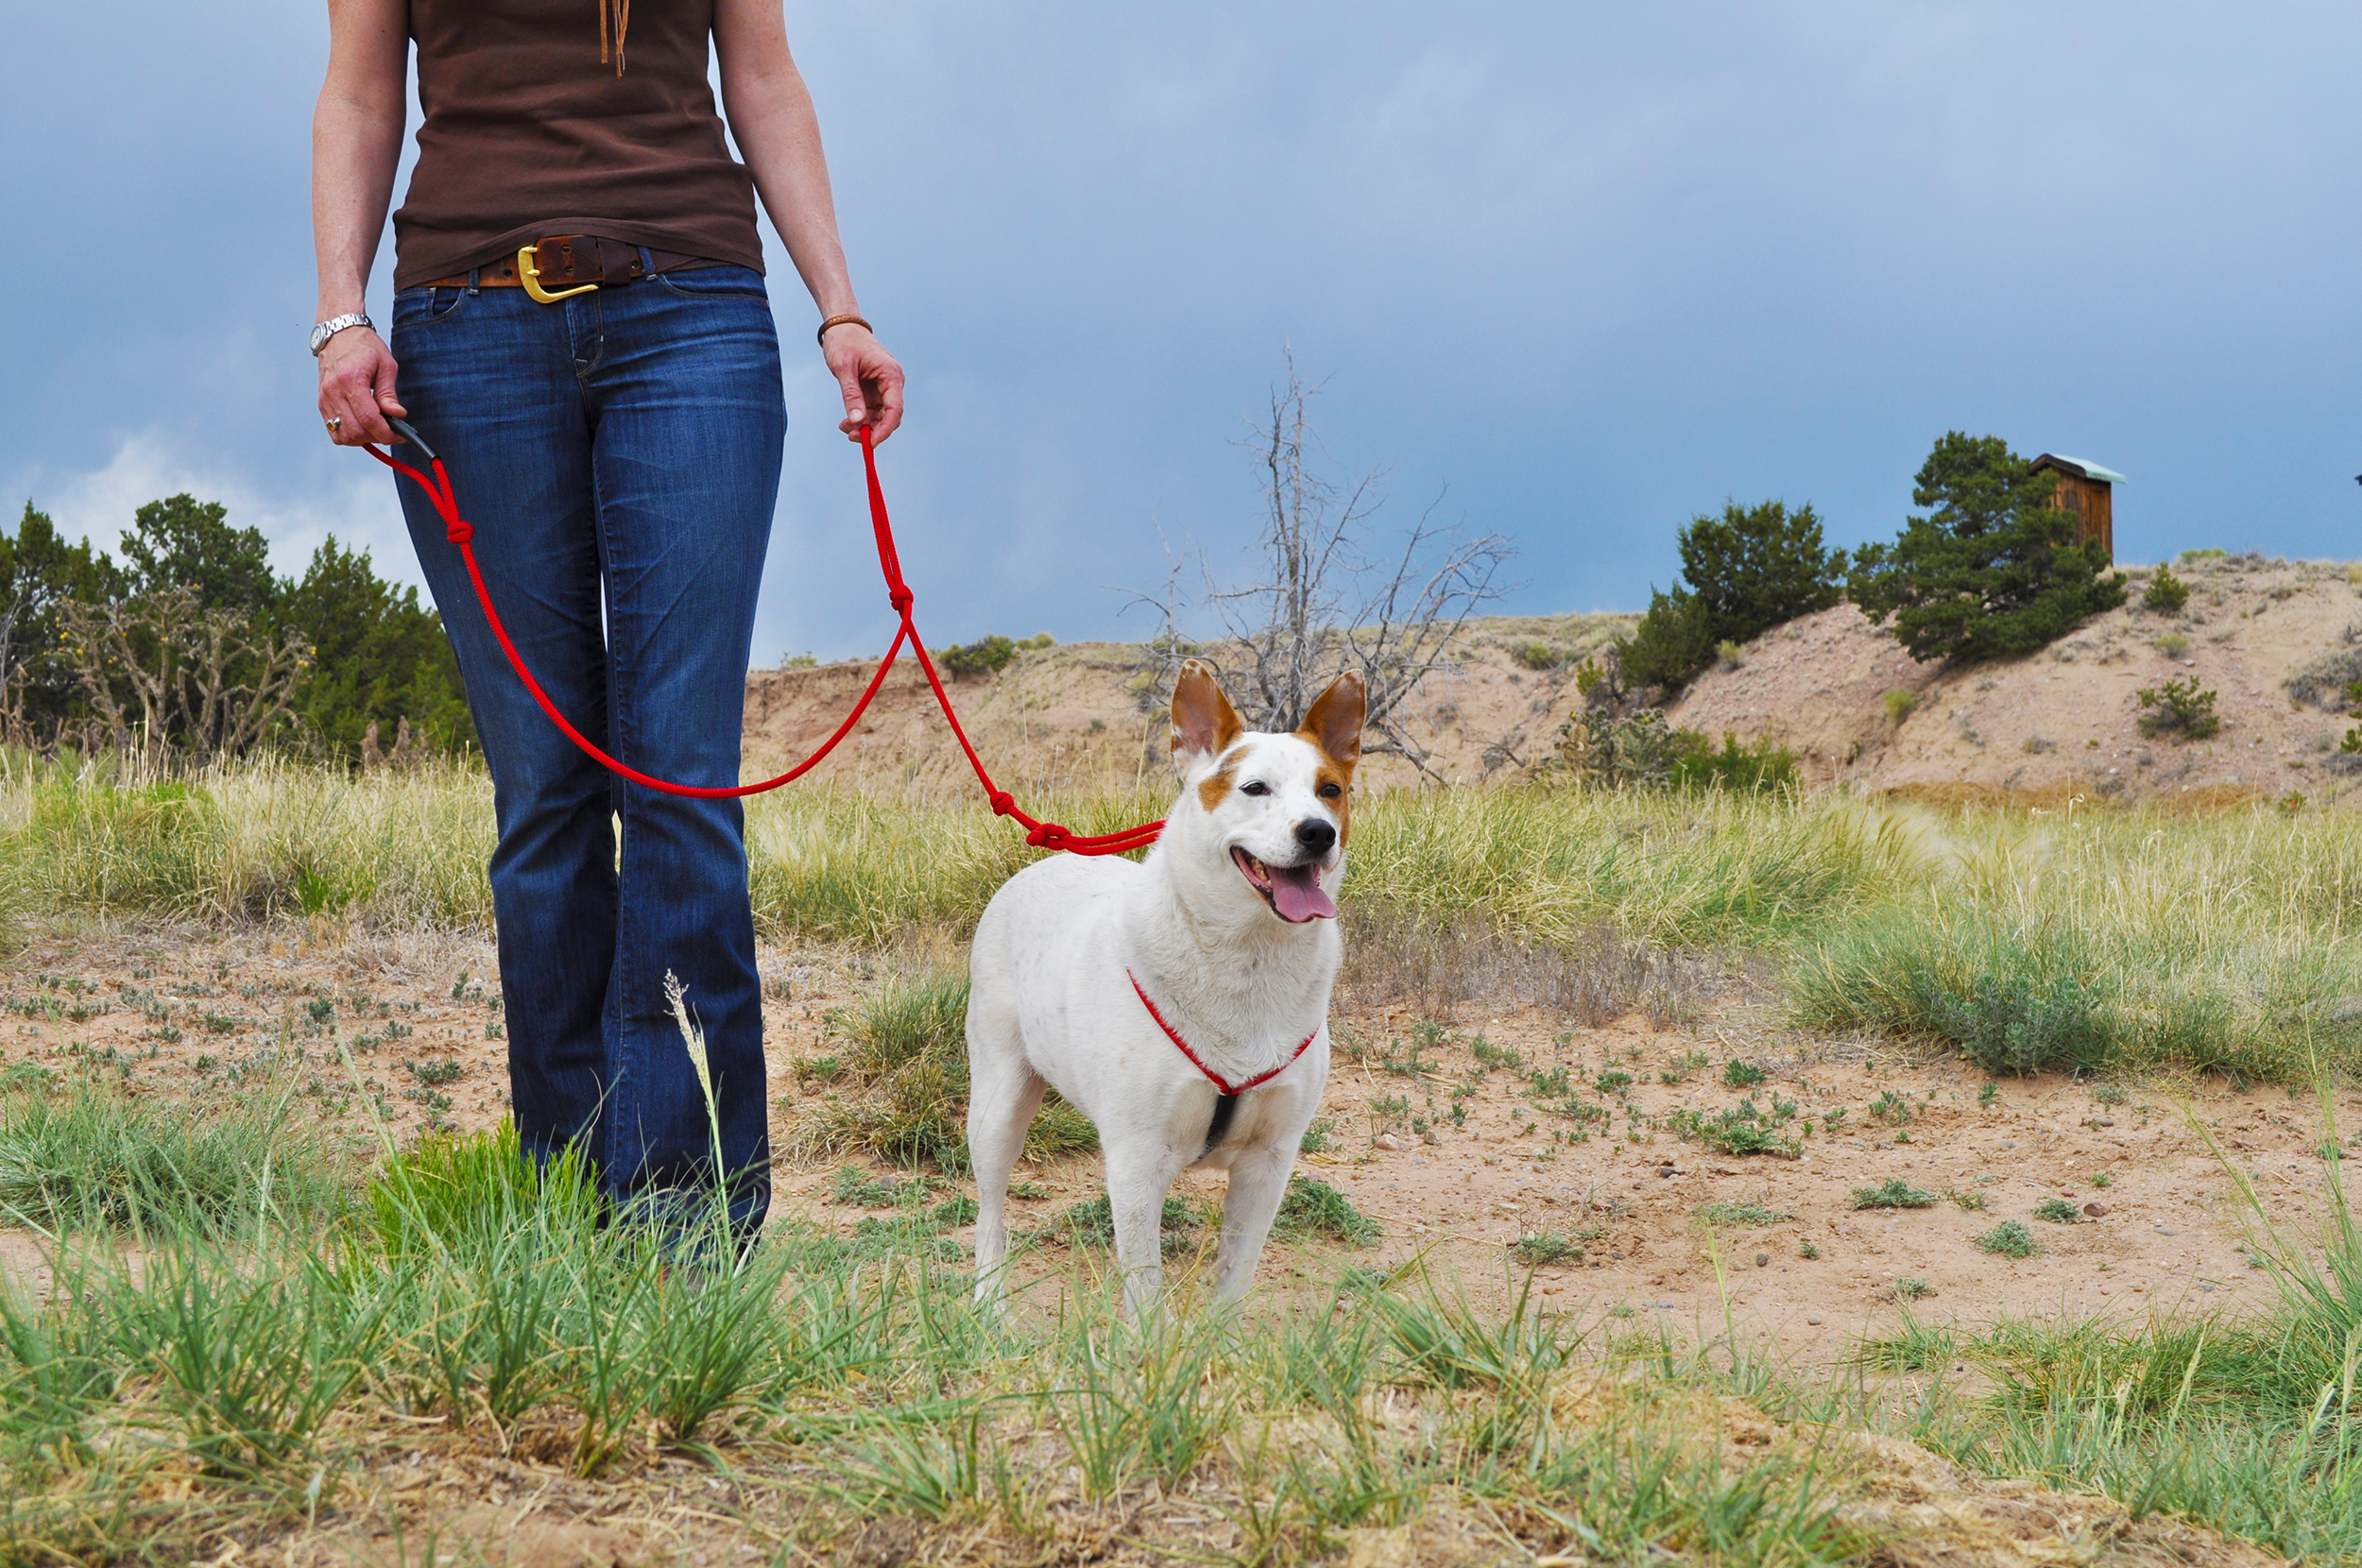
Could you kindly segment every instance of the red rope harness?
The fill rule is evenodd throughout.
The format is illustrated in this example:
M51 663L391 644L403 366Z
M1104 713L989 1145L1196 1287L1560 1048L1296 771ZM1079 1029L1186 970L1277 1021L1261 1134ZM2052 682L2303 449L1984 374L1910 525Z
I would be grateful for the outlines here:
M1267 1082L1284 1071L1302 1056L1318 1035L1317 1028L1281 1064L1235 1086L1207 1065L1164 1017L1132 973L1127 968L1127 977L1150 1015L1171 1041L1198 1070L1214 1084L1221 1096L1234 1097Z
M596 746L567 720L532 674L500 620L472 549L473 526L462 519L441 459L429 453L432 477L372 446L365 448L374 458L419 484L446 524L447 538L459 549L487 621L516 673L547 716L578 748L611 771L644 787L683 797L716 798L745 796L777 789L801 776L833 750L864 714L905 644L916 658L952 732L997 814L1011 817L1025 827L1031 846L1091 856L1123 853L1154 843L1164 825L1160 820L1109 834L1083 835L1030 815L994 783L960 723L939 673L916 632L912 616L914 596L903 577L880 482L870 432L864 425L860 434L866 475L868 503L881 566L899 622L897 634L861 697L836 730L802 761L770 780L729 787L687 786L660 779L626 765Z

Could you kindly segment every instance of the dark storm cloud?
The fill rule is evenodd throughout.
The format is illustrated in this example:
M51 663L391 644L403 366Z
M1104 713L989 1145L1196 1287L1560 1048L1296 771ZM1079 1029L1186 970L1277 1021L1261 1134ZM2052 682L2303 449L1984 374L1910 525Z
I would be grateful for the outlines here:
M2133 476L2117 500L2119 551L2137 559L2197 544L2353 554L2355 132L2340 81L2362 22L2348 7L2022 6L917 6L792 8L790 30L820 102L864 306L914 372L913 420L884 462L933 635L1121 632L1115 586L1160 576L1163 536L1232 551L1253 526L1252 474L1235 442L1292 349L1326 390L1322 430L1341 469L1382 467L1402 518L1449 486L1445 513L1521 536L1530 608L1635 605L1672 571L1672 528L1727 497L1812 501L1846 541L1891 533L1928 442L1953 426L2090 457ZM385 481L317 439L301 335L312 312L305 145L326 29L314 7L176 8L16 8L0 28L0 195L18 265L0 321L0 479L110 541L139 499L184 484L221 494L272 534L289 568L332 526L407 566ZM808 349L812 312L773 242L795 428L757 654L876 648L888 623L861 526L857 464L832 432L831 390Z

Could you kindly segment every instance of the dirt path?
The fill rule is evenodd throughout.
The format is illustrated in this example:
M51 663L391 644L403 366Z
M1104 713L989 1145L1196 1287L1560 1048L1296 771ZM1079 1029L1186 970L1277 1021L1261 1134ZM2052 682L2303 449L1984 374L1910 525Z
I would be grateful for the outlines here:
M1654 1029L1636 1015L1598 1030L1568 1030L1532 1011L1462 1019L1445 1030L1400 1011L1340 1014L1325 1148L1303 1164L1384 1227L1374 1248L1272 1249L1264 1282L1327 1281L1343 1267L1392 1268L1419 1258L1483 1301L1506 1301L1528 1271L1511 1244L1545 1235L1582 1252L1532 1270L1541 1305L1663 1321L1690 1334L1737 1333L1803 1364L1826 1364L1908 1304L1923 1321L1983 1322L2000 1315L2235 1309L2269 1288L2247 1261L2234 1184L2192 1123L2193 1115L2251 1180L2275 1223L2302 1232L2325 1212L2319 1105L2273 1088L2000 1080L1985 1102L1985 1078L1956 1060L1928 1063L1786 1031L1744 1005L1686 1028ZM375 1139L371 1107L399 1143L433 1125L481 1130L505 1115L505 1043L483 941L189 933L48 942L0 975L0 1071L106 1070L137 1093L200 1099L290 1082L303 1101L363 1149ZM796 1063L838 1048L828 1015L872 994L883 978L875 960L840 950L764 951L775 1141L791 1151L813 1087L799 1087ZM1733 1155L1676 1134L1679 1116L1719 1117L1746 1099L1797 1142L1799 1156ZM774 1211L847 1232L874 1211L833 1202L834 1158L785 1162ZM1102 1190L1095 1154L1022 1172L1039 1195L1018 1202L1018 1227L1037 1227ZM2015 1262L1977 1250L1973 1239L2007 1219L2027 1224L2043 1252ZM1854 1210L1852 1192L1894 1178L1939 1200L1927 1208ZM1178 1192L1210 1216L1220 1203L1221 1177L1190 1173ZM22 1276L39 1261L22 1237L0 1245L0 1264ZM1763 1082L1734 1090L1721 1081L1731 1060L1767 1072ZM2079 1212L2067 1225L2032 1217L2053 1198ZM2341 1093L2336 1111L2349 1129L2362 1120L2362 1099ZM1926 1294L1898 1298L1897 1281L1921 1281Z

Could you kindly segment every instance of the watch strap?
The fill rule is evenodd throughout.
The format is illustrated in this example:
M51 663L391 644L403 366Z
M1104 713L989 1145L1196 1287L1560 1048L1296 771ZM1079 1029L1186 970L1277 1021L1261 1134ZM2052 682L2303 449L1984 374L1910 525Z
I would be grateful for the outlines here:
M321 353L329 341L339 332L354 326L373 327L373 323L366 314L353 313L334 316L319 322L313 328L310 340L310 351L315 358Z

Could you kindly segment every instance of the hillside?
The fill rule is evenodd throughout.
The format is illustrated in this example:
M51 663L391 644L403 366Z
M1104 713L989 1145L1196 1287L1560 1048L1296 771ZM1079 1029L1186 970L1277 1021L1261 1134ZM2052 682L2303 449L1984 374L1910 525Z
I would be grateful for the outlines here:
M1711 735L1770 740L1797 751L1807 781L1875 790L1953 788L2134 798L2224 788L2355 804L2362 775L2336 758L2337 740L2354 721L2336 712L2342 683L2362 675L2362 568L2249 555L2188 563L2179 571L2193 591L2183 614L2165 618L2136 607L2148 569L2127 568L2133 599L2034 656L1953 670L1917 663L1849 605L1800 620L1756 639L1733 664L1707 672L1668 711L1671 723ZM1162 776L1164 733L1142 645L1086 643L1025 652L1001 673L954 683L961 717L1001 782L1013 790L1089 789ZM1437 775L1454 783L1518 775L1547 754L1575 698L1573 666L1633 625L1631 615L1497 618L1472 622L1463 668L1432 676L1411 706L1408 724ZM870 713L815 777L874 789L933 793L970 789L965 765L915 665L906 659L890 675ZM745 719L749 767L771 771L805 755L839 723L875 667L870 660L750 673ZM2217 692L2221 733L2194 743L2142 737L2135 691L2179 677ZM1378 757L1365 776L1376 789L1417 783L1417 774L1399 758ZM2298 702L2289 682L2311 670L2317 701ZM1910 711L1891 721L1885 694L1909 692Z
M1710 734L1771 739L1798 752L1808 780L1879 790L1953 786L2139 797L2227 788L2352 802L2362 775L2333 759L2338 740L2355 721L2291 695L2290 678L2307 671L2337 673L2319 697L2342 708L2338 688L2362 674L2362 568L2245 555L2180 566L2192 593L2183 614L2166 618L2137 607L2148 570L2126 569L2132 589L2128 606L2097 617L2045 651L2022 658L1951 670L1916 663L1849 605L1793 622L1754 641L1734 666L1709 671L1668 711L1670 723ZM2143 737L2135 692L2183 677L2216 692L2221 732L2203 741ZM1900 689L1916 704L1900 723L1890 722L1883 694Z

